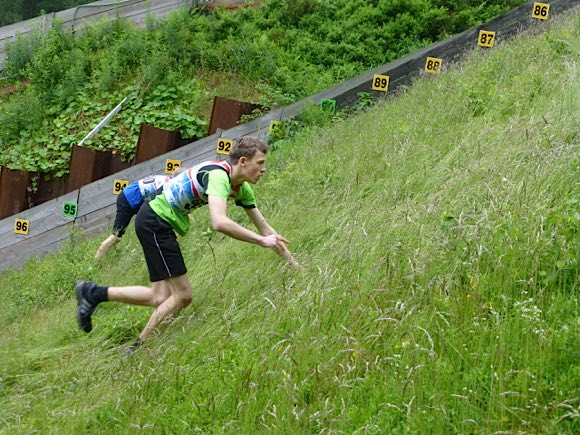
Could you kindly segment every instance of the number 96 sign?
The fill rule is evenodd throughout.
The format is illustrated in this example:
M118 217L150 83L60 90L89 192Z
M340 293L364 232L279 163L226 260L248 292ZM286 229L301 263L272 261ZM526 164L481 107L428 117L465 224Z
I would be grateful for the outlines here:
M27 235L29 231L29 224L30 224L29 220L20 219L16 219L14 225L14 232L18 234L22 234Z

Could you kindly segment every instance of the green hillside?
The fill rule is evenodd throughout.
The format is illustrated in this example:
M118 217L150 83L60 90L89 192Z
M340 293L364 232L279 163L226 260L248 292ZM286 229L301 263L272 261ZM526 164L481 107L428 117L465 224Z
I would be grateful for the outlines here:
M146 17L146 29L138 29L125 20L101 21L74 35L55 21L47 35L34 32L7 45L6 69L0 72L0 166L39 173L35 178L60 178L68 174L72 147L78 143L124 98L123 110L94 137L83 144L89 148L113 151L127 161L135 157L140 128L143 123L179 133L191 141L206 136L213 100L217 96L258 103L266 109L295 102L412 52L494 18L526 2L522 0L459 1L455 0L331 0L262 0L245 2L248 7L210 11L202 7L175 10L166 18Z
M58 254L25 264L22 270L0 273L0 433L340 433L578 433L580 366L578 291L580 247L579 226L579 16L577 12L491 50L476 50L464 63L450 67L439 76L421 79L404 93L357 116L306 129L293 138L279 141L269 158L269 175L256 187L260 207L273 226L292 241L291 249L308 270L302 274L286 267L273 252L210 232L206 209L193 212L194 232L181 241L194 289L194 302L162 333L131 357L124 357L124 349L143 327L151 311L114 304L103 305L94 316L95 330L87 336L75 328L73 287L76 279L91 279L106 285L147 284L147 273L134 232L100 264L91 260L102 238L86 240L80 235ZM232 210L233 218L248 223L239 211Z

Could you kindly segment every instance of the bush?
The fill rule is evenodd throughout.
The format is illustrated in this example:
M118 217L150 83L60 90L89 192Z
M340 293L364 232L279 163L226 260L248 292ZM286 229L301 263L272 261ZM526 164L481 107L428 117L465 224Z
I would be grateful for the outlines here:
M43 36L40 30L35 30L25 35L27 36L18 35L14 41L8 43L6 48L5 75L13 79L20 80L26 78L26 70L37 50L42 46Z
M1 107L0 116L0 144L6 146L15 142L34 131L42 128L47 116L45 106L41 102L37 94L32 89L28 89L16 98L11 98L6 104Z

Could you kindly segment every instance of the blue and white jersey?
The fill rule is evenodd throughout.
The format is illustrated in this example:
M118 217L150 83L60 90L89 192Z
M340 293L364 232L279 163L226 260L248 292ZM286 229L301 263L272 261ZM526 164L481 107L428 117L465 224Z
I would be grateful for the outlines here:
M208 182L204 182L204 178L211 170L222 169L226 171L228 175L231 174L231 167L228 162L215 160L217 161L206 161L186 170L168 182L164 187L163 194L171 208L185 214L189 213L193 209L205 205L208 201L206 191Z
M171 178L170 176L158 175L146 177L138 181L139 187L140 192L144 200L150 200L154 198L157 194L160 188L166 184Z
M137 181L130 183L122 192L132 208L136 209L140 207L145 200L150 200L154 198L165 183L171 179L171 176L158 175L154 176L149 176Z

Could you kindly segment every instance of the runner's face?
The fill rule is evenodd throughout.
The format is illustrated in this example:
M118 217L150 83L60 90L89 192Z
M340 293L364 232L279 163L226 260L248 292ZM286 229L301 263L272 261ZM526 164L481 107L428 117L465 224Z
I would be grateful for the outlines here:
M265 164L266 160L266 155L260 151L256 151L256 153L252 159L245 159L242 166L246 180L255 185L264 174L265 174L266 170Z

